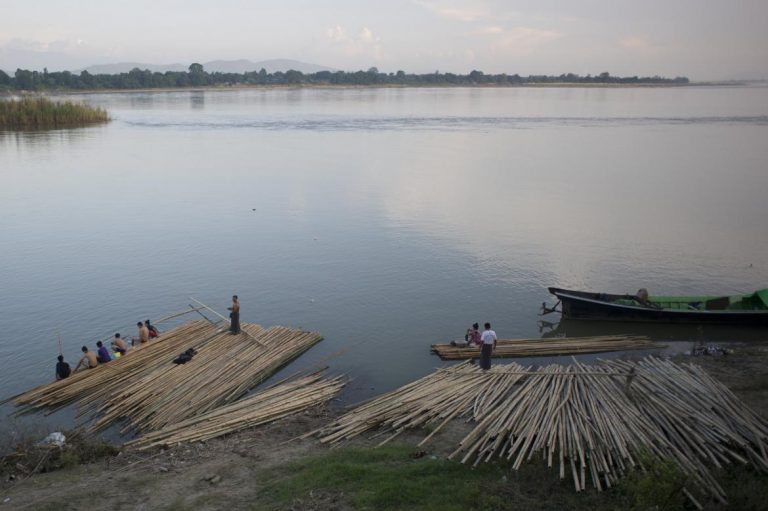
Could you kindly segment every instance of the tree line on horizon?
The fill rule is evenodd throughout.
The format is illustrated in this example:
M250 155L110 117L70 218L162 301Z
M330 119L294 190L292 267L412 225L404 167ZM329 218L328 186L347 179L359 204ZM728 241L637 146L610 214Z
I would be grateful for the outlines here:
M206 72L201 64L192 63L187 72L178 71L154 72L135 68L129 72L114 74L92 74L85 70L78 74L67 71L55 72L16 69L13 77L0 69L0 90L37 91L56 89L132 89L177 88L210 86L259 85L402 85L406 86L473 85L487 85L506 86L533 84L686 84L690 82L687 77L666 78L658 76L644 77L633 76L625 77L612 76L607 72L583 76L571 73L556 75L485 74L481 71L474 70L467 74L443 73L437 72L424 74L406 73L402 71L384 73L373 67L365 71L323 71L308 73L292 70L269 73L265 70L239 73Z

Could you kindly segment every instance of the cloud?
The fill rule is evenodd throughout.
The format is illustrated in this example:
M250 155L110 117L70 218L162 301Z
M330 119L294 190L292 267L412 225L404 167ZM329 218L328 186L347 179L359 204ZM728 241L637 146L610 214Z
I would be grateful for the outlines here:
M60 52L65 53L77 51L87 47L86 41L80 38L74 39L60 39L49 41L43 41L20 38L13 38L8 40L0 46L7 50L39 52Z
M485 7L475 2L470 5L464 4L465 5L448 4L440 1L412 0L413 3L433 12L442 17L464 22L471 22L488 17L488 12Z
M380 58L381 54L381 49L380 38L375 35L369 27L362 27L357 33L353 34L348 33L343 27L337 25L326 30L326 36L333 44L336 49L349 56L367 55L376 58Z
M634 35L632 36L627 36L619 41L619 45L623 48L636 54L644 56L651 56L659 53L661 47L651 42L647 37L643 36Z
M561 38L563 34L557 31L521 26L506 28L494 25L480 28L466 34L470 36L489 38L491 49L510 50L515 53L526 53L536 48Z
M482 35L503 34L505 31L505 29L499 26L489 26L485 27L469 32L468 36L469 35Z

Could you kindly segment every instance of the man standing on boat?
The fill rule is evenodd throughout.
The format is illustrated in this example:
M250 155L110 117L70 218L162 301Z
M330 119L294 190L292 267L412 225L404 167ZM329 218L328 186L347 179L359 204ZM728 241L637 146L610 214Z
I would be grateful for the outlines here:
M227 309L231 311L230 316L230 327L229 331L233 334L240 334L240 320L239 322L240 306L237 294L232 296L232 306Z
M486 322L484 326L485 329L481 335L482 344L480 366L484 370L488 370L491 366L491 357L493 350L495 350L497 342L497 335L491 328L490 323Z

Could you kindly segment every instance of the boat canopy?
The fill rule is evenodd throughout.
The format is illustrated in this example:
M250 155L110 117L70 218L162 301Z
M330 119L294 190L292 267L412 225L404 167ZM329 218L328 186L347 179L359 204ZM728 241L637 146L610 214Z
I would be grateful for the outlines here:
M768 308L768 288L767 288L755 292L755 296L758 297L765 307Z

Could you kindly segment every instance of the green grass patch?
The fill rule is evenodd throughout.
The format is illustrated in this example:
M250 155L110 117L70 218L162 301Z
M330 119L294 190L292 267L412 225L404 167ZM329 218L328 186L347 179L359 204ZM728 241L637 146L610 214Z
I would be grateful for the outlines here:
M408 509L437 510L506 510L521 509L521 500L530 500L519 494L519 484L511 480L518 478L505 463L483 463L475 468L453 461L427 456L415 460L412 456L415 450L412 446L389 446L376 449L354 448L340 449L288 464L267 474L265 487L260 491L259 500L266 498L279 507L289 504L300 507L325 500L330 508L342 503L361 510L404 510ZM568 498L578 498L571 489ZM538 494L531 501L543 496Z
M0 100L0 129L26 130L49 129L84 126L86 125L107 122L111 119L104 109L91 107L89 105L67 101L52 101L43 97L36 97L17 100Z

